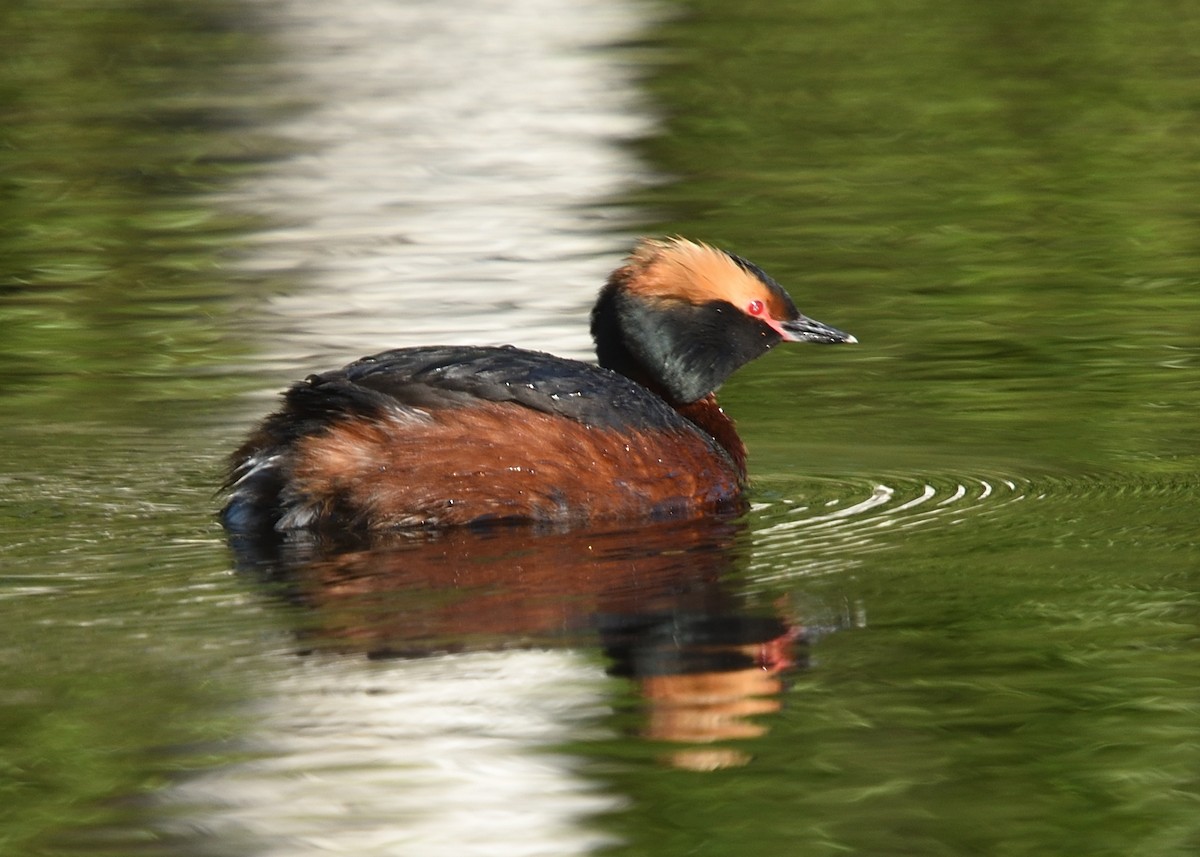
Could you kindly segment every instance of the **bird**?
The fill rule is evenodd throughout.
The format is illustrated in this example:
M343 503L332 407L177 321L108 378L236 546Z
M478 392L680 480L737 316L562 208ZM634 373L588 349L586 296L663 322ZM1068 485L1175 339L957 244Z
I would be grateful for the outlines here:
M384 351L331 371L310 375L283 392L281 407L263 419L231 457L223 488L229 497L220 517L228 531L361 533L515 523L567 524L697 517L742 507L748 486L746 449L733 423L718 404L714 393L734 371L783 342L854 343L856 337L801 314L781 285L747 259L702 242L676 237L642 239L601 288L589 319L597 357L595 364L510 346L417 346Z

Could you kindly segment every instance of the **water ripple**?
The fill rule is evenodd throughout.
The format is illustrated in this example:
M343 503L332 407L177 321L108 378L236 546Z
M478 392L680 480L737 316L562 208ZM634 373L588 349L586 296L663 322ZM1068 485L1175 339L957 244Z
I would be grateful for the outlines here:
M896 474L873 480L851 479L818 483L806 501L779 500L757 504L752 512L756 518L754 560L750 572L760 581L841 571L857 566L864 555L886 549L896 532L920 528L950 527L984 516L990 516L1011 505L1033 497L1045 497L1029 479L998 474L974 475L920 476ZM803 557L800 567L787 560Z

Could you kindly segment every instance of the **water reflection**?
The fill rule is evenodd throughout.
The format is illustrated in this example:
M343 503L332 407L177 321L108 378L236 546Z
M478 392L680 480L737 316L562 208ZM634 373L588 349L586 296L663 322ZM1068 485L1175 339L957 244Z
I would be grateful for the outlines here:
M592 730L606 713L606 681L600 668L571 650L523 649L499 652L475 652L416 659L294 658L261 684L252 710L255 726L241 737L242 761L178 784L164 797L168 805L157 813L180 853L293 857L312 854L394 855L489 855L582 854L613 841L593 826L592 819L622 808L624 801L588 778L579 759L556 749Z
M598 820L624 809L627 799L591 769L586 756L567 750L583 742L640 739L648 763L699 771L747 764L768 728L789 672L806 664L806 629L778 605L750 603L731 579L745 562L745 525L739 520L712 519L632 529L538 531L523 527L408 534L349 544L263 540L234 541L239 567L273 597L274 610L291 617L297 653L259 693L254 713L259 728L245 738L248 759L181 784L170 793L171 816L185 820L175 833L191 849L260 854L355 853L489 854L502 842L504 854L576 854L615 844Z
M292 56L289 68L310 108L274 129L303 152L250 183L232 199L237 206L268 215L278 226L260 233L241 265L260 275L281 275L289 286L247 320L263 355L291 372L297 363L336 362L386 347L431 343L511 343L579 357L591 356L583 315L627 238L611 235L621 210L604 202L646 181L649 174L623 147L654 127L631 80L640 68L622 64L612 46L638 35L648 10L627 2L534 0L500 4L479 0L448 4L371 1L341 7L333 17L325 6L287 1L276 5L274 29Z
M765 727L746 718L777 709L781 674L803 662L804 630L794 618L748 603L731 588L728 577L740 564L744 525L734 520L707 519L635 528L539 530L521 526L396 534L353 544L238 537L233 543L242 567L275 586L282 597L301 608L297 629L305 652L364 654L372 658L413 658L458 652L599 646L609 664L608 673L634 681L646 705L644 734L658 740L696 743L759 736ZM708 753L703 764L711 766L718 757Z

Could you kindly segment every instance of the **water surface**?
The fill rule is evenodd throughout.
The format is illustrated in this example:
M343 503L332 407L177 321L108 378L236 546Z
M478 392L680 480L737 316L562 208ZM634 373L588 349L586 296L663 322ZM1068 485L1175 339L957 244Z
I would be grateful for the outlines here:
M1197 818L1197 348L1197 15L1170 3L975 4L749 4L370 3L347 6L163 2L17 5L0 10L3 205L0 235L0 580L2 852L17 854L729 854L1193 854L1200 846ZM222 459L286 381L384 347L430 342L504 342L586 356L586 312L598 283L640 232L691 235L745 254L786 284L803 310L858 335L857 347L779 349L738 375L721 393L751 449L752 508L740 518L597 531L460 533L342 550L231 551L213 518Z

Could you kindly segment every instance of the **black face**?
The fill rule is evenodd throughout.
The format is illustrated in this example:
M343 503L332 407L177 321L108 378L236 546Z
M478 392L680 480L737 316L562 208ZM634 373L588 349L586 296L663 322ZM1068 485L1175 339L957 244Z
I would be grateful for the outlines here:
M593 329L600 364L630 377L657 390L673 404L687 404L710 394L735 371L781 341L780 335L766 325L747 316L731 304L721 301L694 304L682 299L659 298L641 299L621 290L605 289L593 313Z

